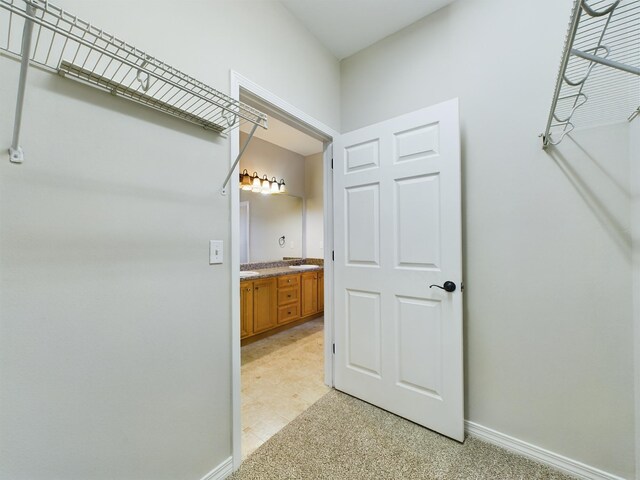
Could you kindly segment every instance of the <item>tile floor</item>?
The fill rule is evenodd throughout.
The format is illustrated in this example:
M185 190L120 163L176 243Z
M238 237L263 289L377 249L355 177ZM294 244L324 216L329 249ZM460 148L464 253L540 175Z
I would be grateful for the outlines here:
M324 383L323 360L323 318L319 318L242 347L242 365L241 369L242 381L242 451L244 459L262 444L321 397L330 390Z

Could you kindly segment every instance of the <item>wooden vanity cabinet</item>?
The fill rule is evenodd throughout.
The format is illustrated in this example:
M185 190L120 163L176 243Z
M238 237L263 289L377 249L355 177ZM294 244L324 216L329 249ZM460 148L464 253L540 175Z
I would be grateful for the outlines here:
M301 275L301 315L303 317L314 314L318 312L318 272L306 272Z
M288 328L287 324L296 325L322 314L324 299L324 271L289 274L263 279L240 281L240 307L241 337L243 345L252 341Z
M289 275L284 275L277 277L278 284L278 288L283 288L294 287L299 286L300 282L300 274L287 274Z
M300 318L300 274L286 275L278 277L278 323L279 325L291 322Z
M265 278L267 279L255 280L253 283L253 333L256 334L271 329L277 325L277 283L276 278Z
M240 282L240 323L241 339L249 336L253 334L253 282L249 281Z
M267 330L276 326L277 322L276 295L276 281L273 277L260 280L240 282L240 296L241 306L240 310L241 330L241 339Z
M324 271L322 271L317 273L317 311L324 311Z

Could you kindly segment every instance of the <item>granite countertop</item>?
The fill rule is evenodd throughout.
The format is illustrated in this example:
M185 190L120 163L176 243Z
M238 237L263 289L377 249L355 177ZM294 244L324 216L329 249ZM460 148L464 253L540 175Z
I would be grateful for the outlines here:
M253 264L245 264L241 266L241 271L252 271L259 272L259 275L255 275L242 278L241 276L240 281L244 281L274 277L291 274L298 274L308 272L315 272L323 270L323 266L319 264L319 268L309 269L294 269L290 268L291 264L298 265L303 263L303 260L298 260L294 262L288 261L275 262L259 264L255 264L255 268L251 268Z

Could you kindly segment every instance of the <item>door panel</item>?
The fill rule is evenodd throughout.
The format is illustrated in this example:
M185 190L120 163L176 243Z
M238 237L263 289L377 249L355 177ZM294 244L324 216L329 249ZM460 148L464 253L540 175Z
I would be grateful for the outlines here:
M376 292L371 292L347 290L347 306L346 329L347 336L345 344L345 352L347 360L347 368L364 373L380 380L381 366L381 329L380 306L380 294Z
M441 399L442 371L440 361L442 355L441 334L441 302L422 299L396 296L397 306L394 320L397 331L397 339L396 350L398 370L397 375L397 384L403 387L419 393Z
M337 388L458 440L464 439L463 417L461 224L459 124L457 100L453 100L347 133L334 140L335 344L335 383ZM450 293L429 285L441 285L448 280L455 282L459 288Z
M440 197L439 174L429 174L395 181L396 229L396 266L403 268L412 268L429 269L438 268L440 253L440 240L439 236L440 216Z
M345 148L345 159L344 163L345 167L345 173L351 173L373 168L377 168L379 165L379 143L378 139L373 139L371 141L346 147Z
M380 243L379 216L379 184L368 185L346 188L345 192L346 214L346 242L348 263L375 266L379 265L379 247Z

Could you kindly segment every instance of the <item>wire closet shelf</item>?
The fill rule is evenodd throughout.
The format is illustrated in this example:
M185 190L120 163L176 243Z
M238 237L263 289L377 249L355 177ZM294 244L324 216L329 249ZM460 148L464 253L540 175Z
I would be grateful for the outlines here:
M636 119L640 112L640 0L574 0L573 7L550 113L543 135L543 148L558 144L577 126L585 128Z
M244 123L249 122L255 127L267 128L267 115L228 96L87 22L44 0L0 0L0 53L17 58L23 58L23 70L25 57L30 59L31 65L77 80L182 119L221 134L225 134Z

